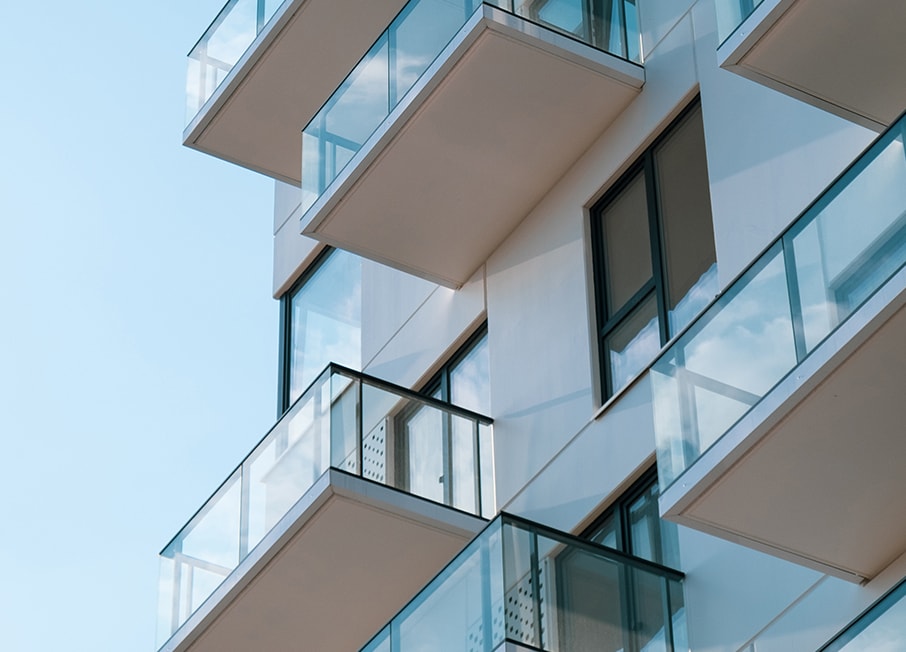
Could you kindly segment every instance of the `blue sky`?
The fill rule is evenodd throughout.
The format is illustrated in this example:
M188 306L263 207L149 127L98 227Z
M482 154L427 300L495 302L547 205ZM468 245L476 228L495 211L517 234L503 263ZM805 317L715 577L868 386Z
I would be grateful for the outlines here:
M0 477L0 626L4 649L17 652L154 650L158 552L274 421L276 408L277 304L271 297L272 181L183 147L185 55L222 5L221 0L161 0L151 3L55 0L41 3L6 2L0 12L3 100L0 104L0 430L4 467Z

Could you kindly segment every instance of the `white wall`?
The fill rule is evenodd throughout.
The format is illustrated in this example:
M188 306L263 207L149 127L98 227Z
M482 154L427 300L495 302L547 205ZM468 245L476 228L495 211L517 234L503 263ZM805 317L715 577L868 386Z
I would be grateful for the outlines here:
M693 9L697 69L700 82L720 284L724 288L842 171L877 134L818 109L717 67L716 60L717 37L715 12L710 0L700 0Z
M702 102L719 273L722 286L731 280L874 138L871 132L717 68L714 0L640 0L647 82L640 96L592 145L461 290L452 291L366 260L363 281L363 360L365 371L399 384L417 387L486 317L488 322L498 506L564 530L579 530L653 461L654 445L650 388L645 378L633 384L597 419L600 404L588 238L588 208L700 90ZM827 639L895 580L895 571L865 587L858 587L709 536L681 528L681 546L691 641L695 650L741 649L755 642L757 650L804 649ZM277 183L275 206L275 295L284 290L314 256L319 245L298 234L298 189Z
M273 296L278 299L301 274L323 248L322 244L301 234L299 229L301 191L298 187L277 181L275 185L274 216L274 259Z

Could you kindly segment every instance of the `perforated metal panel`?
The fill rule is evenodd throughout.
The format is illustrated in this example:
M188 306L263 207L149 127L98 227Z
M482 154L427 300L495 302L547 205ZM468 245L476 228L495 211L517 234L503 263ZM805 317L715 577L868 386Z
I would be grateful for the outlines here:
M492 633L504 632L506 638L538 647L543 646L543 640L538 642L536 634L536 622L540 620L540 630L543 635L545 568L543 563L539 570L539 584L537 592L539 599L538 610L535 609L532 575L528 574L507 590L503 603L499 601L492 606ZM484 623L480 618L471 627L467 636L466 646L467 652L485 652L484 641Z
M363 438L362 464L363 466L362 475L366 479L384 484L387 476L387 439L388 429L386 419Z

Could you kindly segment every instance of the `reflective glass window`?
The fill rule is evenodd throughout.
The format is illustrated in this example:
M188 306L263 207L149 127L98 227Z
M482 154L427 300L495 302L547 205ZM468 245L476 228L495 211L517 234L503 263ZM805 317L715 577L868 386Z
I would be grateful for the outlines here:
M700 106L696 100L666 131L592 209L591 216L603 399L622 389L650 363L670 337L679 331L710 303L718 291L709 186Z
M600 515L583 536L592 541L652 562L673 568L679 568L679 550L676 526L659 518L657 498L659 494L656 469L652 468Z
M327 365L332 362L358 370L361 364L361 259L353 254L340 250L331 250L321 257L290 293L283 306L286 313L284 346L285 384L284 409L290 406Z

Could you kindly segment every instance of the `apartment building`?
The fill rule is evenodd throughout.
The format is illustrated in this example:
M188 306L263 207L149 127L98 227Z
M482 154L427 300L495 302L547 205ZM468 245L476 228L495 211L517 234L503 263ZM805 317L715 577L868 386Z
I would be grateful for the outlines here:
M904 2L888 0L230 0L189 55L187 145L275 179L273 295L281 304L278 420L162 552L158 649L169 651L679 650L683 651L906 650L906 472L906 118Z

